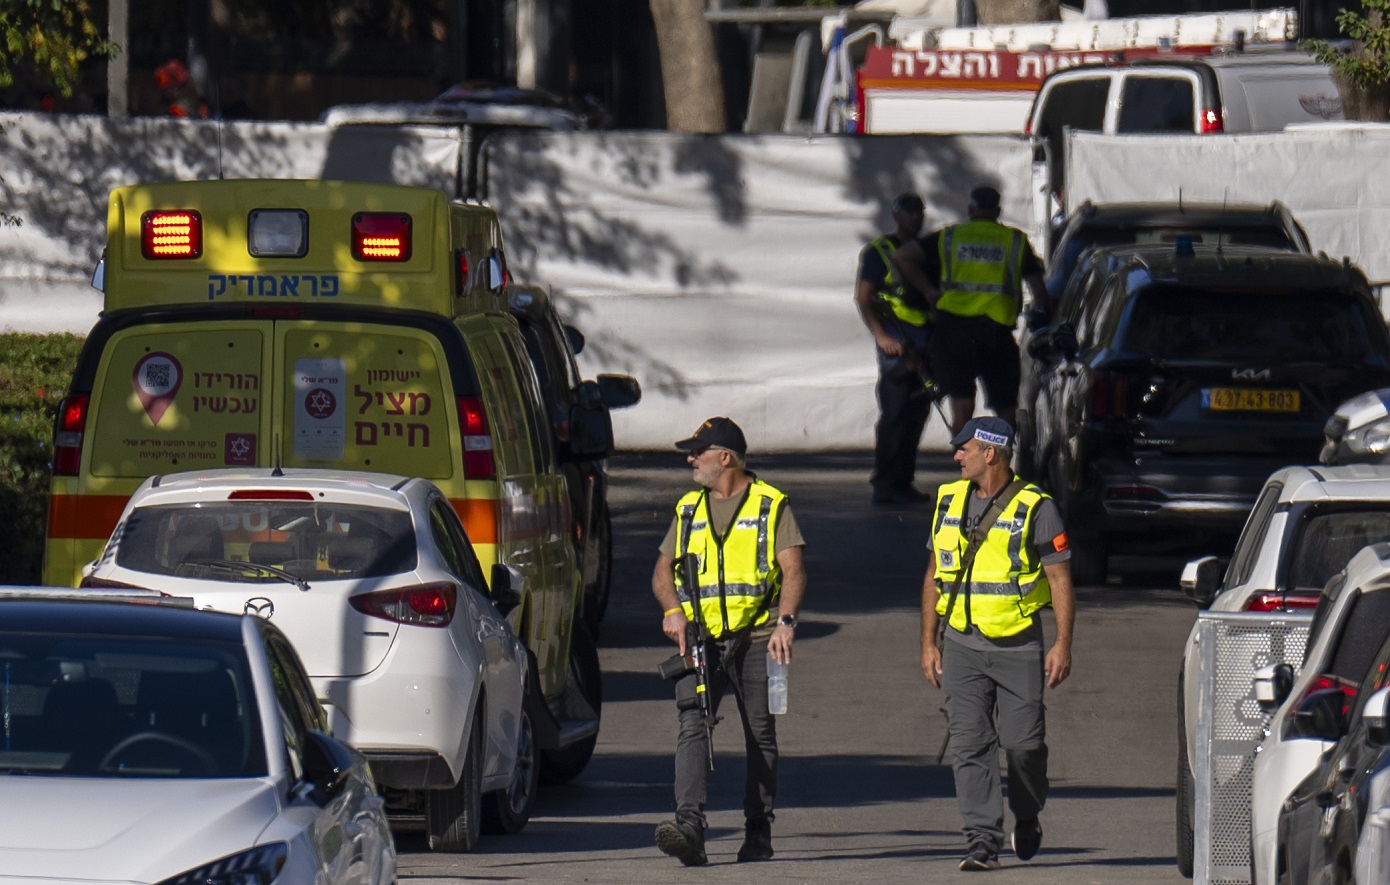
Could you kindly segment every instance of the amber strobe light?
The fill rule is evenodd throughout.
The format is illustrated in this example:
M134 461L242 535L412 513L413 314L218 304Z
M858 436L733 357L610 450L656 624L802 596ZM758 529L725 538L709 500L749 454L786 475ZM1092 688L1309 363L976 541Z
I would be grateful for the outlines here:
M411 255L411 219L409 215L398 213L357 213L352 220L352 255L358 261L407 261Z
M202 230L200 212L189 210L156 210L143 213L141 221L141 248L143 257L147 259L196 259L202 255Z

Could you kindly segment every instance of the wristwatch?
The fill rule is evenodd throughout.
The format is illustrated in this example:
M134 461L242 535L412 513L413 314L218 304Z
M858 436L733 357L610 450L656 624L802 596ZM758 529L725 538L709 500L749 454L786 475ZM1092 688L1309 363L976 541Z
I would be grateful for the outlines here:
M796 628L798 622L796 616L789 614L782 614L779 618L777 622L779 626L783 626L794 629Z

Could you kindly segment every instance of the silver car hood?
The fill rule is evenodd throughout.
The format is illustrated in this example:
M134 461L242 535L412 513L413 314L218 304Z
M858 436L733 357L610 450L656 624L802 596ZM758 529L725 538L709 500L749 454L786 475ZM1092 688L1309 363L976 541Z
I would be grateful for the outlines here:
M186 871L209 861L250 848L279 812L275 784L267 778L206 779L142 779L0 776L0 865L0 884L42 880L46 883L153 883Z

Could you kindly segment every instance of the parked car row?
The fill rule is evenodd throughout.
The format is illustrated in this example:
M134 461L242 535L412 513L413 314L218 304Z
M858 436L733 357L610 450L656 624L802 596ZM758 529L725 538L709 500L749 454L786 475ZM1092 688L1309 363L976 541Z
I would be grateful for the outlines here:
M609 409L637 403L641 388L627 375L582 381L574 358L584 336L561 323L546 292L511 280L495 211L426 189L343 182L236 180L129 186L113 190L107 248L94 282L105 292L105 312L86 340L58 419L44 572L47 584L190 599L197 608L273 620L303 659L316 726L364 756L392 821L422 827L432 850L470 851L482 832L516 832L527 824L541 781L567 781L582 772L594 750L601 720L602 678L594 635L606 605L611 561L604 460L614 446Z

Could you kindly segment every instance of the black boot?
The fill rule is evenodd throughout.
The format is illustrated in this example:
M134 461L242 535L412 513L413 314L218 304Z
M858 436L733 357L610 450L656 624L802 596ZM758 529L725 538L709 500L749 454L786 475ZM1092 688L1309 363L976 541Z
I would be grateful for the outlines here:
M737 861L742 862L764 861L772 859L774 853L771 842L771 826L768 820L760 818L746 821L746 832L745 839L737 855Z
M675 821L664 821L656 827L655 836L657 845L663 852L680 860L683 865L690 866L704 865L707 861L703 828L694 820L678 817Z

